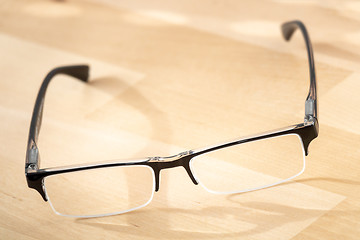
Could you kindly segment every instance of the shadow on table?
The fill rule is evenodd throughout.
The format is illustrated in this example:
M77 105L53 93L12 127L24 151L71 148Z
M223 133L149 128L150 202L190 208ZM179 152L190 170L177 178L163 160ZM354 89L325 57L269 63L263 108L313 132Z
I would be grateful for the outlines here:
M138 89L132 85L129 84L120 77L106 76L89 80L89 85L93 87L97 90L101 91L114 97L111 100L115 107L120 102L128 105L143 115L150 124L151 128L151 134L148 138L149 140L147 144L146 144L134 154L134 157L144 157L156 156L160 153L154 152L154 147L153 140L171 144L172 130L168 119L166 115L160 108L150 101L151 95L144 94ZM126 217L127 222L137 221L136 215L131 214L127 214ZM161 190L166 190L167 180L165 175L162 179L161 185ZM119 112L113 113L115 118L121 116L122 109L119 109ZM163 144L161 149L164 153L170 149L164 149L170 145ZM124 127L119 124L115 124L115 128L123 129ZM166 197L164 200L164 204L168 203ZM167 221L164 221L163 226L166 226ZM163 195L167 192L163 191Z
M177 238L184 239L219 238L249 236L255 235L260 236L274 229L279 228L290 223L299 222L318 218L330 210L298 208L293 206L257 201L251 201L241 202L233 199L247 193L229 195L227 200L237 204L233 207L215 206L201 208L200 204L198 210L191 209L171 208L154 208L150 210L142 209L134 212L126 213L134 216L131 221L122 215L113 216L108 218L82 219L75 219L76 223L95 227L124 234L148 237L160 239L170 239ZM360 181L345 180L333 178L311 178L293 182L283 183L286 184L292 184L301 182L320 181L328 181L356 185L360 185ZM345 211L331 210L331 214L339 216L354 215L360 215L360 210L351 210Z
M171 239L176 238L185 239L218 238L247 236L258 235L266 233L290 223L299 222L318 217L328 212L328 210L311 209L301 208L279 204L256 201L241 202L233 199L247 193L229 195L226 199L235 205L230 207L218 206L214 206L202 208L199 204L199 209L163 208L142 209L122 215L98 218L80 219L76 219L75 223L94 227L123 234L148 237L160 239ZM159 109L155 106L143 95L134 87L124 85L124 81L112 77L91 80L91 85L114 96L114 88L123 88L130 97L121 100L135 108L146 116L156 116L150 119L153 130L153 136L155 140L166 136L166 139L159 139L168 142L171 135L171 129L166 119ZM326 181L336 183L356 185L360 185L360 182L351 180L331 178L307 178L280 184L283 185L289 185L295 183L303 183L317 181ZM349 211L341 211L331 210L332 214L340 215L340 216L349 214ZM137 152L141 155L142 152L147 152L151 146L150 145ZM351 210L351 215L358 214L360 215L360 211ZM166 193L161 201L166 207ZM162 191L166 191L166 187L162 187ZM122 94L119 97L119 101ZM137 99L133 101L129 100Z
M114 97L110 100L116 104L116 102L121 102L130 106L135 109L145 117L149 121L152 130L151 135L148 139L156 140L162 142L171 143L172 131L170 124L166 115L161 109L150 101L151 99L151 95L145 95L139 90L133 86L127 83L119 77L107 76L99 78L91 79L88 84L98 90L113 96ZM141 154L148 154L153 147L151 144L149 144L139 151L137 157L145 157ZM124 110L120 108L119 112L113 113L116 117ZM118 125L118 129L123 129L123 126Z

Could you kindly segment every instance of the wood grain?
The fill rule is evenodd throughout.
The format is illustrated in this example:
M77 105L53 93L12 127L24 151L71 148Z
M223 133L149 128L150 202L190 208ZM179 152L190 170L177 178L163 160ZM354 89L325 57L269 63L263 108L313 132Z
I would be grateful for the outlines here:
M3 166L0 171L0 239L243 239L357 239L360 234L360 161L359 92L360 64L360 5L355 1L308 1L304 2L268 0L254 1L189 1L171 2L162 0L152 1L66 1L19 0L0 2L0 70L2 77L0 84L0 138L0 161ZM163 171L160 189L148 207L128 214L96 219L74 219L57 216L36 192L27 188L23 169L27 136L34 100L42 79L51 68L67 64L86 63L91 64L91 79L88 85L60 76L51 84L46 97L45 110L39 145L43 167L49 167L103 160L150 156L168 156L182 151L301 122L309 83L306 54L303 40L298 32L290 43L282 40L279 28L281 22L292 19L302 19L308 28L314 47L319 93L320 135L311 145L305 173L291 182L277 187L249 193L227 196L210 194L200 187L192 184L185 171L179 168Z

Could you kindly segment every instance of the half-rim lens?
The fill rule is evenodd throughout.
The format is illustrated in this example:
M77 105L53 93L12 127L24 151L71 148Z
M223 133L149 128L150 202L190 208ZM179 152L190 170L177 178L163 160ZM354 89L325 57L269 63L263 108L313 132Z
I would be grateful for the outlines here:
M105 216L124 213L146 206L152 199L155 187L154 173L150 166L140 165L135 166L129 166L107 167L66 173L48 176L44 179L45 190L51 206L56 213L60 215L74 217L94 217Z
M251 191L276 185L289 180L301 174L305 168L305 155L302 141L299 135L295 134L289 134L280 136L254 141L244 143L224 148L194 157L191 161L191 169L200 184L207 190L214 193L225 194L237 193Z

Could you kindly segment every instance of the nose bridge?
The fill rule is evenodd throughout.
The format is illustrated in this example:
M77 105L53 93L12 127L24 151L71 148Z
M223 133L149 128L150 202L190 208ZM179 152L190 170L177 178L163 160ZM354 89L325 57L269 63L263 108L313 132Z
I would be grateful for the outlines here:
M173 156L167 157L152 157L148 163L152 168L154 170L155 176L155 191L159 191L160 179L160 174L161 170L165 169L178 167L183 166L186 171L191 179L193 183L197 185L198 183L192 173L190 167L190 161L192 157L191 154L193 153L190 151L186 151L188 152L183 152Z

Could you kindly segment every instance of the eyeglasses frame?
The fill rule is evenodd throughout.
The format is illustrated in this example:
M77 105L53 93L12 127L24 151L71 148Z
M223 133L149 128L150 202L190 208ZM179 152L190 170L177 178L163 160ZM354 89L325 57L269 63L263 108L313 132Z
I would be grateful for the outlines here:
M310 77L310 86L308 95L305 102L305 113L304 122L294 125L229 141L208 147L186 151L172 156L164 157L153 157L105 162L72 165L59 167L44 168L40 169L40 156L37 142L42 120L45 95L48 86L51 80L57 75L62 74L73 77L84 82L88 82L89 76L89 65L77 65L58 67L49 72L42 83L36 99L31 120L26 154L25 167L25 171L28 187L37 190L42 197L44 201L48 201L44 183L44 179L48 176L59 174L100 168L124 166L136 166L141 165L150 167L153 170L155 178L155 191L159 191L160 181L160 172L164 169L178 167L183 167L195 185L199 184L191 169L191 161L194 157L217 150L245 143L284 135L295 134L300 137L306 156L308 155L308 149L310 142L316 138L319 134L318 111L316 77L313 52L311 42L305 26L301 21L296 20L285 22L281 27L283 37L289 41L296 29L300 29L305 40L308 57ZM290 180L298 175L296 175L286 180Z

